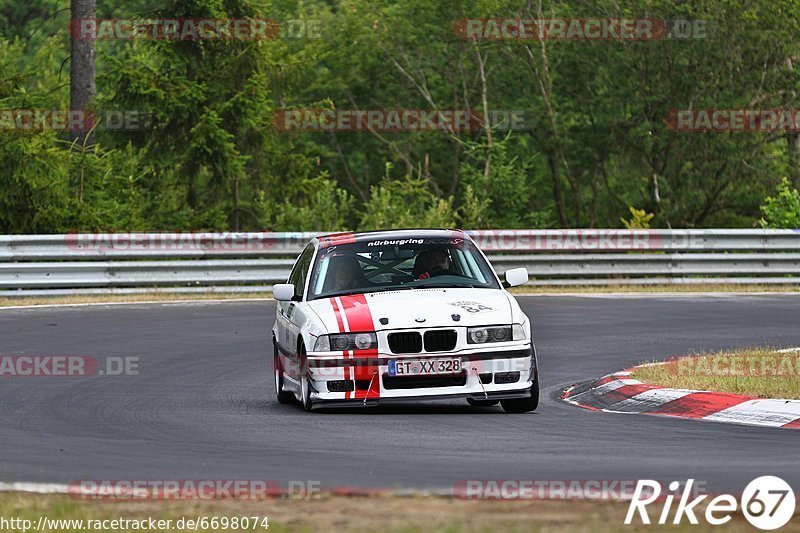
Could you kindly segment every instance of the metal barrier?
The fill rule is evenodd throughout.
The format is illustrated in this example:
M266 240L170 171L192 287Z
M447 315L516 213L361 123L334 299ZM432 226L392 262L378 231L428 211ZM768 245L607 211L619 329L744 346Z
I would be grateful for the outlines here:
M235 292L268 291L272 284L286 279L294 258L315 232L292 233L195 233L34 235L0 236L0 295L21 296L35 294L123 293L159 291L178 292ZM719 283L791 284L800 282L800 231L790 230L489 230L468 232L489 257L498 273L517 267L528 267L531 285Z

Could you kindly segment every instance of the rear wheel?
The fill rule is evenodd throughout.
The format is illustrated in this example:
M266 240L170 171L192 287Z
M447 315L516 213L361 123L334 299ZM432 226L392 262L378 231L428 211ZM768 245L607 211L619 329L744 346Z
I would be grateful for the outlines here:
M523 398L516 399L502 400L501 404L506 413L523 413L533 411L538 407L539 399L539 379L538 368L530 391L530 396Z
M274 343L274 357L273 361L274 377L277 401L282 404L290 404L294 399L294 395L283 390L284 380L282 367L277 347Z

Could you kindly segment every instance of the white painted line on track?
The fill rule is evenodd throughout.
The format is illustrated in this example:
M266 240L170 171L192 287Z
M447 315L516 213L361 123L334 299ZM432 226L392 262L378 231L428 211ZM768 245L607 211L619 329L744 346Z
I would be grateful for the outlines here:
M67 303L51 304L37 304L13 306L0 306L0 312L7 310L19 310L45 308L95 307L112 306L151 305L162 305L172 304L172 305L236 303L257 302L275 301L273 298L233 298L229 299L212 299L208 300L200 299L194 300L190 299L182 300L164 300L142 301L116 302Z
M706 293L699 292L697 293L600 293L596 294L578 293L561 293L511 294L516 298L553 297L567 297L604 299L614 299L623 298L627 299L686 298L724 298L750 296L793 296L800 297L800 292L795 293L787 292L755 292L721 293L710 292ZM199 304L240 303L273 301L275 299L268 297L252 298L198 299L164 300L153 300L106 302L66 303L50 304L37 304L6 306L0 306L0 313L4 310L15 310L26 309L49 308L91 307L136 305Z
M68 494L68 486L63 484L43 483L21 482L0 482L0 492L21 492L43 494Z
M758 292L681 292L635 293L578 293L560 292L546 293L524 294L511 293L512 295L519 298L542 297L566 297L583 298L606 299L624 299L671 298L675 299L680 298L726 298L750 296L758 297L769 296L789 296L800 297L800 292L760 291Z

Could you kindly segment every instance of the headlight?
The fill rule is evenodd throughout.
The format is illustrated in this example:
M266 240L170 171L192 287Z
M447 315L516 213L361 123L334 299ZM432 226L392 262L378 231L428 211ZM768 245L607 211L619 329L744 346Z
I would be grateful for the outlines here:
M468 328L467 332L468 344L482 344L496 342L505 342L515 340L525 340L525 335L524 328L519 323L514 325L504 326L478 327Z
M365 333L353 333L343 334L323 335L318 337L313 351L342 351L355 350L376 349L378 345L377 340L377 335L373 332Z

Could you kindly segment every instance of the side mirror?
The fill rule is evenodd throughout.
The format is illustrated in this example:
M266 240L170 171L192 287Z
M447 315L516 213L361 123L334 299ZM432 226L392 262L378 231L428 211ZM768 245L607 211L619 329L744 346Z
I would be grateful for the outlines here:
M509 287L513 287L523 285L528 282L528 272L526 268L514 268L506 271L504 275L506 284Z
M290 284L277 284L273 286L273 296L275 300L282 301L292 301L295 295L295 289L294 284Z

